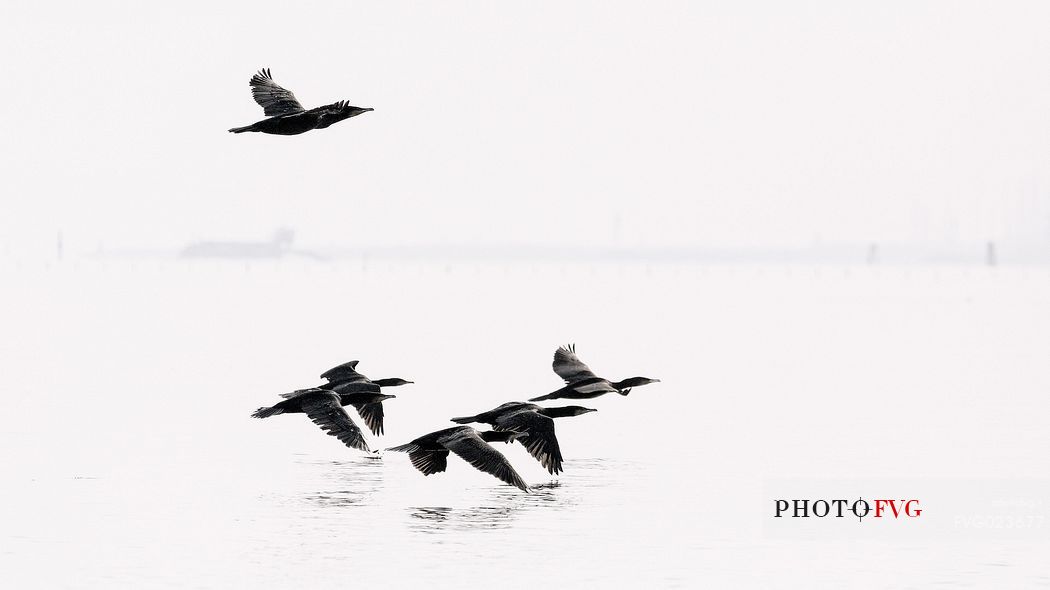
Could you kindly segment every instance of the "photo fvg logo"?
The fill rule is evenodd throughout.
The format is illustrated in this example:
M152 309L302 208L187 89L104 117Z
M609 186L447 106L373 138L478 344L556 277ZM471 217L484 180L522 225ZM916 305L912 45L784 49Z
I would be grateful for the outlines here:
M877 499L870 502L862 497L854 501L839 499L834 500L780 499L774 500L775 506L774 518L807 518L812 517L823 518L827 517L842 518L850 516L856 517L860 521L867 517L882 518L919 518L923 510L918 499Z

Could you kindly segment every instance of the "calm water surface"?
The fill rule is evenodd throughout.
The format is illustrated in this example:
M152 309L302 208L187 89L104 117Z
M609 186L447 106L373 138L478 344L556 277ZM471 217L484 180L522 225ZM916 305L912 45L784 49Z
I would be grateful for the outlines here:
M6 396L0 436L0 572L18 588L92 587L259 588L346 586L403 587L497 584L562 587L1047 587L1050 519L1028 531L961 530L955 512L969 500L1017 502L1035 517L1049 512L1042 496L1018 478L1050 479L1047 393L1050 389L1050 276L1045 272L974 272L957 270L618 268L409 268L364 271L357 266L98 265L41 270L5 268L0 347ZM398 452L371 457L345 448L299 415L252 421L247 415L282 392L314 384L317 373L354 357L368 376L412 379L389 403L385 437L369 440L380 449L450 425L446 419L553 390L559 383L549 368L552 349L570 339L592 368L619 378L639 373L664 382L586 403L600 411L557 422L566 472L554 480L518 445L498 445L534 490L527 495L450 457L447 472L423 478ZM861 493L924 494L924 527L789 528L770 534L771 503L781 480L864 478L884 488ZM880 483L953 477L976 483L951 487ZM1004 498L979 490L997 481Z

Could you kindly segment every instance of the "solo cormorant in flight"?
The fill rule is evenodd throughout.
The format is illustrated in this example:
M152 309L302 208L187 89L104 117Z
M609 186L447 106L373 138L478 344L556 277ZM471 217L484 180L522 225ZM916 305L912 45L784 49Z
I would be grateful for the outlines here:
M340 365L322 373L321 377L329 382L316 388L332 391L339 394L342 406L353 405L372 433L377 436L383 434L384 409L381 401L397 397L393 395L382 395L379 388L399 386L413 382L398 378L392 378L371 380L356 371L356 367L359 361L355 360ZM294 397L298 392L280 394L285 398Z
M630 393L631 388L660 381L656 379L642 377L633 377L617 382L613 382L595 375L588 366L581 361L575 354L574 345L560 347L554 354L553 371L565 380L566 386L549 394L530 399L529 401L539 401L564 398L571 399L591 399L612 392L626 395Z
M260 132L269 134L290 135L300 134L315 129L322 129L340 121L375 109L352 106L346 100L307 110L298 101L292 92L280 86L272 79L269 69L262 69L250 79L253 98L264 109L264 113L268 118L244 127L236 127L228 130L233 133Z
M479 422L488 424L498 431L506 431L523 432L529 435L525 440L518 440L536 460L553 475L561 473L563 459L555 433L553 418L576 416L598 410L579 406L570 406L550 408L543 408L534 404L518 402L507 402L492 410L474 416L451 418L453 422L464 424Z
M320 378L327 380L330 385L345 383L371 383L381 387L391 387L414 383L413 382L399 378L388 378L372 380L360 373L356 371L356 366L360 363L356 359L332 368L321 374Z
M286 413L304 413L315 423L332 436L336 437L348 447L371 452L360 429L350 418L344 409L340 395L336 392L315 388L288 393L286 399L271 407L260 408L251 415L255 418L263 418Z
M479 432L469 426L458 426L430 433L403 445L388 448L387 451L407 452L413 466L425 475L446 471L448 455L450 451L458 455L479 470L491 474L507 484L513 485L525 491L529 491L529 487L513 468L507 459L488 443L498 441L508 443L520 437L529 436L521 432Z

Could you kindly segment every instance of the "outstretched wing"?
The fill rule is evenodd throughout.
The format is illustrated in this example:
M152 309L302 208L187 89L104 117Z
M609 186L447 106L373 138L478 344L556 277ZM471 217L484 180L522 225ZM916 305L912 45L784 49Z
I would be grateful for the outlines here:
M553 475L562 471L562 456L555 432L555 425L553 419L533 411L522 411L507 415L498 419L495 429L501 431L528 432L528 437L517 439L540 464Z
M442 472L446 470L449 451L445 450L433 451L422 450L409 453L409 457L411 462L414 467L425 475Z
M411 462L413 466L425 475L441 472L445 470L447 466L447 459L449 451L445 449L433 450L424 448L417 442L421 439L416 439L415 441L386 449L387 451L404 452L408 453Z
M253 97L258 104L263 107L265 116L277 116L297 113L305 111L292 92L280 86L273 80L269 70L264 68L254 75L250 81Z
M596 377L589 367L580 360L576 355L574 349L574 345L561 346L555 353L553 364L553 371L569 383Z
M383 427L384 413L382 402L373 402L362 404L353 404L359 414L373 435L380 435L384 433Z
M517 487L525 491L529 491L528 486L513 468L507 459L498 451L480 438L476 431L471 430L465 433L455 435L441 442L445 447L465 460L477 469L490 474L504 482Z
M303 410L311 420L332 436L336 437L347 446L367 452L370 450L359 427L353 422L340 404L339 397L335 394L328 393L324 395L317 395L303 401L301 405Z
M354 360L341 364L326 371L320 375L320 378L328 380L329 382L342 381L352 381L366 380L368 379L356 371L356 367L360 361Z

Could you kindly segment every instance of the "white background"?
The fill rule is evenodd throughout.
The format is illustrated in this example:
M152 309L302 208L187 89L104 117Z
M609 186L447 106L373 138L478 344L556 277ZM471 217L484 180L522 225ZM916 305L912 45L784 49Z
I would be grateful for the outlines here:
M935 584L1029 587L1047 584L1047 392L1050 388L1050 273L1040 265L980 266L983 243L1045 251L1050 227L1050 80L1044 3L705 3L441 3L74 5L9 2L0 21L5 120L0 146L0 372L6 392L0 436L0 569L19 587L317 587L335 583L403 587L481 583L686 587L928 587ZM252 421L247 414L286 391L315 384L320 371L356 357L368 376L413 379L388 403L385 448L450 424L446 419L554 390L550 354L568 340L603 377L651 376L663 382L585 403L600 412L558 422L567 472L555 482L518 446L500 448L537 491L523 495L453 458L446 473L424 478L400 455L366 460L295 415ZM265 66L308 107L346 99L375 112L294 138L225 132L262 118L246 81ZM403 247L474 255L424 260L372 258L187 261L173 255L193 240L263 241L279 226L291 227L304 250ZM922 499L923 520L878 524L771 521L775 497L852 494ZM571 260L572 251L605 246L625 253L696 247L773 253L818 244L862 244L848 264L743 265L651 258ZM931 246L968 251L963 265L858 266L872 241L918 252ZM1002 531L974 529L972 515L1018 515L1033 526ZM521 257L531 247L559 253L552 262Z

